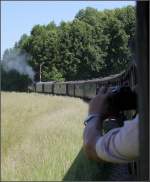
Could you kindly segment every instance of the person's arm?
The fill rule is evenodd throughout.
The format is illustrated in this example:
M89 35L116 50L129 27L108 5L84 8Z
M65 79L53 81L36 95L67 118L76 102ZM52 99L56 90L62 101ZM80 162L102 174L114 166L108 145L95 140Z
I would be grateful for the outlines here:
M96 144L99 139L102 135L100 131L101 131L101 129L99 123L99 118L93 118L86 126L84 130L83 139L83 144L84 144L83 146L86 154L88 158L94 160L99 161L100 159L97 155L95 148L96 150Z
M138 127L139 123L138 114L134 119L126 121L124 121L124 125L121 127L112 129L108 132L99 138L96 143L96 152L97 156L98 156L105 161L109 162L118 163L127 163L137 159L139 155L139 131Z
M102 136L102 126L104 119L105 119L109 116L108 109L107 96L109 95L109 91L105 92L103 87L97 96L90 102L89 107L89 114L99 115L99 117L93 117L93 119L88 122L84 130L83 139L83 146L88 158L93 160L100 161L104 161L118 163L127 163L135 159L139 156L139 139L138 120L138 116L131 121L126 121L124 122L124 126L110 130L110 131Z
M86 126L84 130L83 139L83 146L86 154L89 159L98 160L98 161L101 160L100 157L97 156L96 149L96 144L99 139L102 135L102 124L104 119L105 119L107 111L107 102L106 100L109 93L109 89L106 93L106 88L101 88L99 94L90 102L89 107L89 114L98 114L99 116L92 119Z

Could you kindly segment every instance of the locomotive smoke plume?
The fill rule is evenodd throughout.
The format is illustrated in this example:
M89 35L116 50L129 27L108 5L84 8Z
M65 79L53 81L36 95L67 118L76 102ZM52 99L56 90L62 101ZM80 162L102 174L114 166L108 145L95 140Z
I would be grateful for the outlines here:
M3 65L3 69L7 72L12 71L10 70L15 70L21 74L22 75L28 75L28 76L32 81L34 80L34 76L35 74L31 66L28 65L28 61L30 58L30 56L26 53L25 52L21 53L16 52L15 55L11 55L10 57L4 59L2 65Z

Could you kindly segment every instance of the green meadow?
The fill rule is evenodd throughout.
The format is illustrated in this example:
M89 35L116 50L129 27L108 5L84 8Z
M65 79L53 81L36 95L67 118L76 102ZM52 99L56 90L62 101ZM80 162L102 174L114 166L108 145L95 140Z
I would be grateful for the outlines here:
M87 113L88 105L79 98L74 98L58 96L53 96L34 93L26 93L2 92L1 97L1 171L2 181L63 181L67 180L71 181L78 180L99 180L104 178L101 165L87 159L82 149L82 137L84 126L83 121Z

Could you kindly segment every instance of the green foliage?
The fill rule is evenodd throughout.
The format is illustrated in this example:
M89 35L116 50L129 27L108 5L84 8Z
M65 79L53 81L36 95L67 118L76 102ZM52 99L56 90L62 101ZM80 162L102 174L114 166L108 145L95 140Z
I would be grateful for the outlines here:
M93 26L95 26L96 25L98 21L96 20L99 20L99 13L96 9L89 7L87 7L86 10L83 9L79 11L75 17L76 18L89 24Z
M79 11L72 22L61 22L58 27L54 22L51 22L47 25L35 25L31 31L31 35L28 36L24 34L20 39L20 41L15 44L15 48L18 48L24 50L32 56L29 62L36 74L35 77L35 81L39 81L40 65L43 64L41 71L42 73L42 81L57 80L71 80L90 79L96 77L102 77L106 76L110 74L114 74L118 73L127 67L129 62L131 62L135 57L135 7L128 6L123 8L119 9L99 11L93 8L88 7Z
M56 69L58 68L53 67L50 72L47 71L48 69L42 72L42 79L43 77L42 81L48 81L46 80L57 81L64 81L63 75Z
M33 76L32 73L33 75L32 69L27 65L25 61L28 59L28 55L24 53L24 51L17 48L18 45L16 45L16 47L12 49L7 49L4 53L2 61L0 67L1 65L1 90L10 91L27 91L28 87L31 83L32 82L32 78L31 77L30 79L28 74L30 70L31 75L29 76ZM28 68L28 73L27 71Z
M8 72L6 72L2 67L1 70L1 90L6 91L27 91L27 89L29 85L30 83L31 85L31 81L27 75L23 75L19 74L16 70L12 70Z

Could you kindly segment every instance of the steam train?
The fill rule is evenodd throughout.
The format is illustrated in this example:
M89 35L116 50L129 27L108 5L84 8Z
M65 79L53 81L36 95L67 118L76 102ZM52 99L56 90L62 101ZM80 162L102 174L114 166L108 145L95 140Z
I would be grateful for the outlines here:
M96 95L98 91L101 86L117 86L128 85L131 87L133 87L136 83L136 70L135 65L131 65L128 69L129 70L122 71L121 73L113 75L107 77L94 79L90 80L70 81L64 82L50 81L52 82L37 82L35 85L35 89L34 87L35 92L40 93L50 94L57 95L63 95L67 96L78 97L86 99L91 99Z

